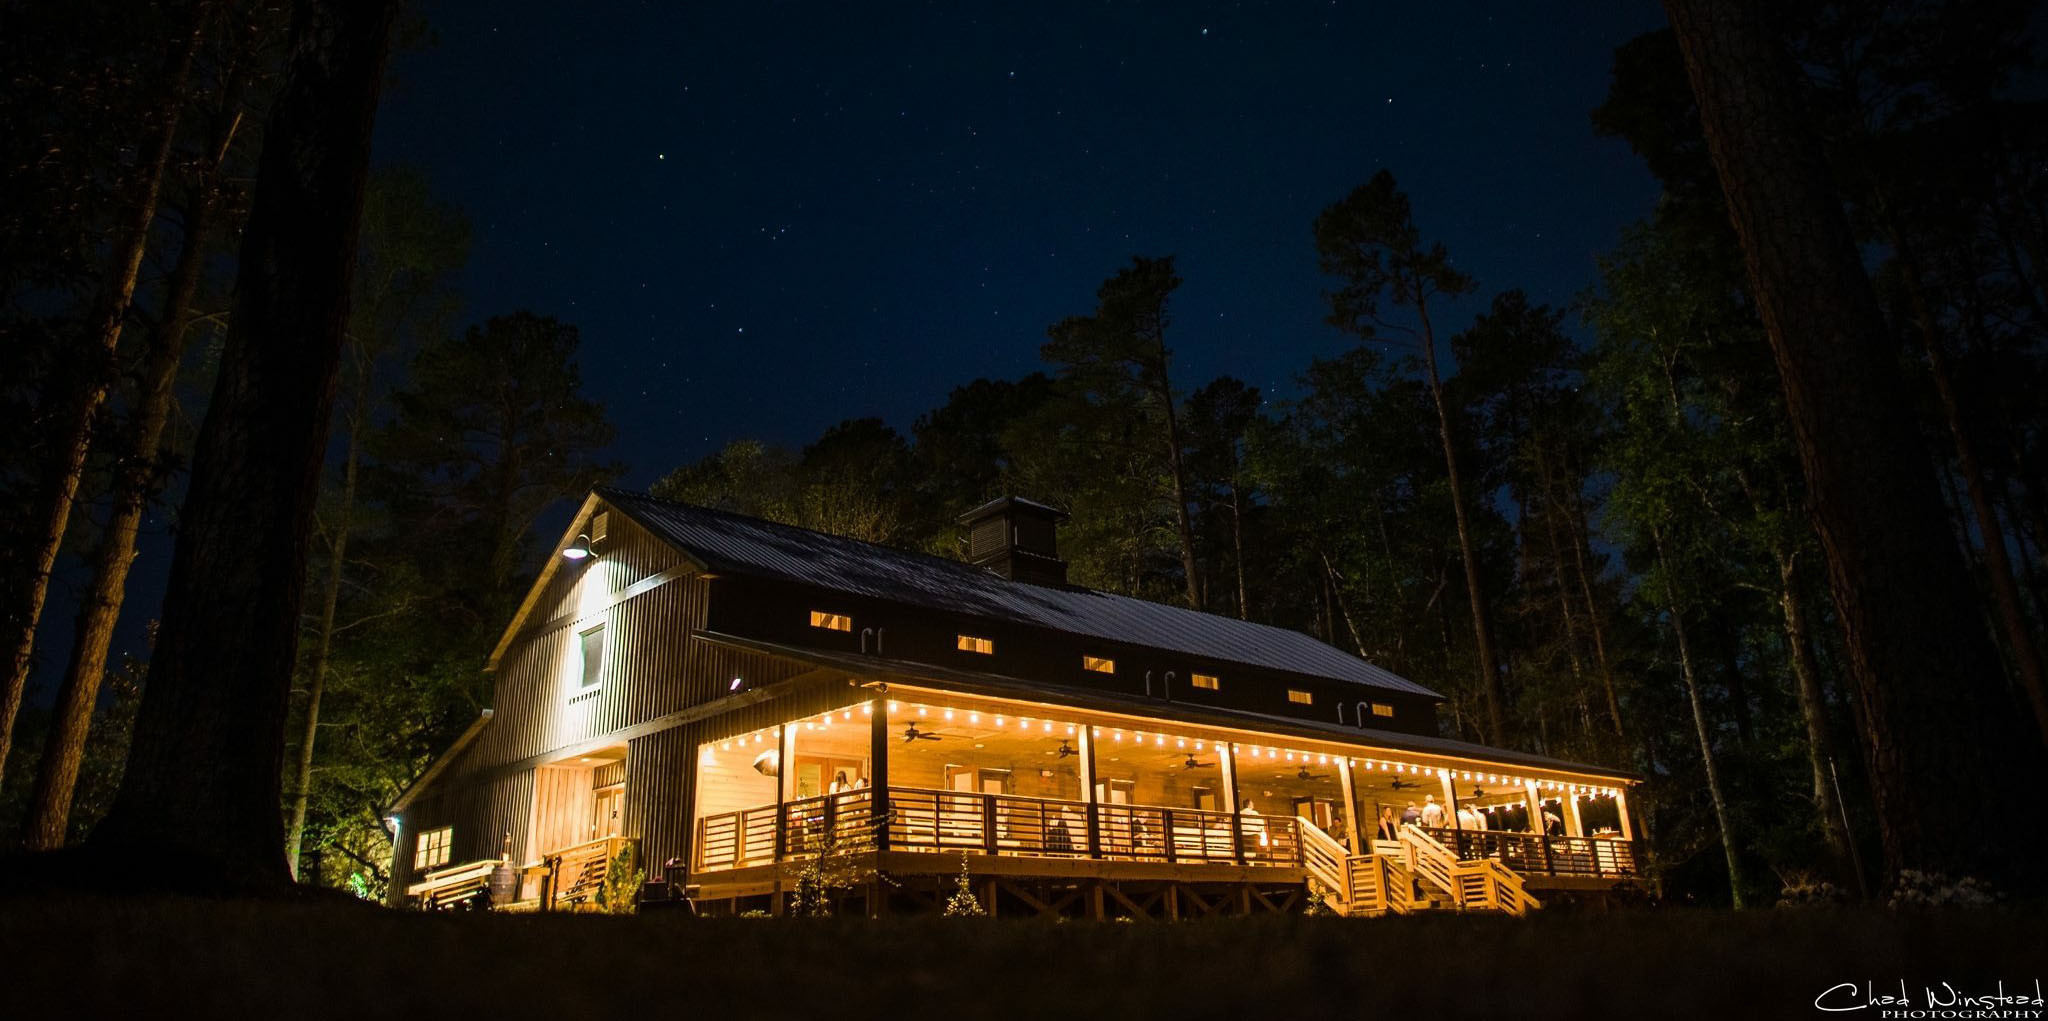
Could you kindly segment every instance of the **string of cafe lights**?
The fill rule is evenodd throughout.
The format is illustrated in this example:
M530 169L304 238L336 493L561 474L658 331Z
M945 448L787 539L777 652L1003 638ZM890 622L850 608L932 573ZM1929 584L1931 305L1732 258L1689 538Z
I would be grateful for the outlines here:
M1088 724L1093 738L1104 747L1149 745L1160 750L1171 746L1177 751L1202 752L1227 746L1236 758L1269 764L1278 762L1328 766L1346 756L1225 739L1188 737L1138 729ZM1353 770L1501 785L1520 788L1532 781L1540 791L1611 798L1619 793L1618 788L1506 773L1465 770L1381 757L1348 757L1348 763ZM909 708L907 722L964 723L970 727L988 725L998 730L1074 738L1083 724L1046 718L958 709L893 699L888 706L892 718ZM807 731L828 730L836 724L850 723L855 715L872 716L873 703L863 703L857 707L829 711L790 723ZM779 724L716 742L718 752L777 746L783 729ZM704 757L710 762L713 748L707 744Z

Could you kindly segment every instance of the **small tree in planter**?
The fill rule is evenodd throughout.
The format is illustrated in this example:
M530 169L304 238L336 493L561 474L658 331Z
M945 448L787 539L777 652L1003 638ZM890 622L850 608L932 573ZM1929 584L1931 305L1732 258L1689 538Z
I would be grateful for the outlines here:
M961 869L956 881L956 889L943 906L942 915L948 917L977 917L986 916L987 912L972 890L971 877L968 866L967 855L963 852L961 856Z
M626 841L609 861L606 873L597 893L597 902L604 912L610 914L632 914L636 912L638 896L645 874L637 859L637 851L634 843Z

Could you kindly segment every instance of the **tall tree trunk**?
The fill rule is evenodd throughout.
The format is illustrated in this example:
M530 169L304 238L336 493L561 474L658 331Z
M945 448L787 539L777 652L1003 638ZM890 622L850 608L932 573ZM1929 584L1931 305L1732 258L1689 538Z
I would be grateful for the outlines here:
M1783 628L1803 722L1806 730L1813 805L1820 819L1823 836L1838 868L1847 868L1851 859L1847 833L1829 774L1829 764L1835 755L1827 711L1827 704L1797 582L1796 557L1782 553L1777 556L1780 584L1779 597Z
M163 437L173 405L174 388L189 337L191 308L211 250L212 223L221 199L219 173L240 123L242 98L250 73L245 61L256 43L253 27L245 33L248 46L220 89L218 119L206 142L184 210L181 246L166 287L163 307L147 345L126 454L117 470L113 507L94 554L94 571L79 606L71 655L54 703L51 729L34 782L23 842L32 851L62 847L69 829L70 809L116 624L125 600L125 583L136 555L136 540L144 511L163 485Z
M343 472L343 492L330 547L330 564L320 611L319 631L311 665L305 724L298 758L292 814L286 837L286 858L293 881L299 881L302 844L309 800L325 678L328 672L338 601L343 582L357 483L363 401L367 396L368 378L359 385L356 403L349 416Z
M1192 524L1188 506L1186 474L1183 462L1182 443L1174 397L1167 370L1167 354L1162 330L1159 340L1159 390L1157 394L1165 413L1166 438L1175 509L1177 530L1189 604L1193 609L1202 610L1205 604L1197 562Z
M1601 677L1607 712L1614 733L1617 738L1626 738L1618 697L1618 690L1606 648L1604 627L1592 580L1589 528L1583 503L1576 489L1567 489L1570 494L1571 524L1570 536L1575 569L1581 595L1586 609L1596 662ZM1560 478L1558 488L1565 489L1564 481ZM1561 475L1570 476L1570 471L1562 471Z
M1685 59L1707 141L1778 366L1854 683L1866 722L1864 749L1889 880L1907 868L2007 882L2026 879L2042 822L2026 817L2003 840L1982 839L1984 819L2012 820L1997 796L2006 777L2042 775L2042 748L2015 725L1999 657L1978 619L1974 587L1958 553L1940 538L1948 525L1931 462L1912 417L1899 412L1912 403L1818 140L1805 124L1799 79L1761 0L1664 0Z
M211 4L200 0L189 8L187 29L172 43L163 72L161 100L154 118L155 135L144 144L145 162L133 204L124 211L116 231L109 279L91 318L91 334L86 340L90 361L68 395L54 398L62 403L60 440L38 485L28 583L0 616L0 626L5 626L9 657L6 676L0 678L0 778L10 751L12 730L21 706L33 655L33 645L54 567L72 511L92 441L93 427L113 380L113 361L139 275L186 98L190 73Z
M1334 605L1341 616L1358 654L1363 658L1367 656L1367 651L1360 632L1344 598L1342 592L1342 577L1333 564L1326 552L1318 551L1324 566L1329 586L1334 598Z
M1230 488L1232 524L1233 556L1237 594L1238 614L1241 619L1248 619L1248 591L1244 558L1243 519L1240 488L1234 476Z
M31 850L50 850L65 844L73 795L114 632L124 600L125 583L136 554L136 539L145 509L161 485L162 443L189 324L189 312L208 254L208 233L216 201L213 182L201 179L186 210L183 241L166 294L163 312L150 340L128 450L118 470L113 508L93 556L93 574L80 602L70 658L53 707L54 716L33 788L24 844Z
M295 7L285 76L268 122L251 213L243 235L234 305L215 391L199 436L164 603L164 613L119 795L89 846L107 858L156 861L149 878L170 887L196 891L263 892L289 888L280 815L283 729L295 665L306 551L347 315L356 238L376 103L397 0L303 0Z
M1488 739L1495 746L1506 746L1504 720L1506 695L1488 625L1487 601L1474 546L1450 417L1438 368L1433 331L1425 300L1418 297L1416 305L1422 330L1422 344L1429 388L1437 414L1449 488L1467 586L1468 602L1471 610L1482 693L1486 701Z
M1702 763L1726 858L1733 906L1738 909L1744 906L1742 871L1740 866L1738 844L1718 766L1703 698L1690 652L1677 586L1660 531L1653 529L1653 540L1665 577L1667 607L1679 655L1681 674L1686 687L1692 716L1700 748Z
M2048 684L2044 684L2043 665L2022 604L2006 544L2005 533L1995 509L1982 464L1964 422L1944 344L1920 280L1918 266L1910 241L1895 225L1890 231L1917 330L1920 336L1970 508L1981 540L1981 555L2002 630L2044 743L2048 743Z

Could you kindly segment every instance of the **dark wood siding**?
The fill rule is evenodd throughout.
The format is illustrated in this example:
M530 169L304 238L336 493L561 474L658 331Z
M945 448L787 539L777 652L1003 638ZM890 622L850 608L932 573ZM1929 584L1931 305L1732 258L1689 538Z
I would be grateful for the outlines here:
M1394 705L1394 717L1367 717L1365 726L1378 730L1432 735L1438 732L1434 699L1329 679L1203 658L1156 649L823 591L792 583L735 577L717 579L707 621L711 630L770 642L842 652L874 652L878 643L883 656L957 669L988 671L1046 685L1049 698L1060 690L1101 691L1157 698L1164 713L1175 703L1358 726L1357 703ZM851 616L852 632L831 631L809 625L812 609ZM956 639L963 634L993 640L992 656L960 651ZM1082 656L1108 657L1117 663L1114 675L1085 670ZM1220 678L1218 690L1195 689L1189 679L1196 671ZM1314 703L1305 706L1288 700L1289 688L1311 691Z

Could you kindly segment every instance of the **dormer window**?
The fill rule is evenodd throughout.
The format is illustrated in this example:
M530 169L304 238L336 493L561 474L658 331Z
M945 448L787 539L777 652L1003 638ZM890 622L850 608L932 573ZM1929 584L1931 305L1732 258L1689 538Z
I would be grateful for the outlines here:
M1115 674L1115 661L1111 659L1084 655L1082 658L1084 670L1107 674Z
M810 623L811 627L844 632L851 632L853 627L850 615L831 613L812 609L810 613Z
M1214 691L1220 689L1220 683L1217 676L1199 673L1193 673L1190 678L1192 686L1198 689Z
M1312 705L1314 701L1313 693L1300 689L1289 689L1287 695L1289 702L1301 705Z
M957 635L957 648L962 651L986 655L993 655L993 641L987 638L964 635Z

